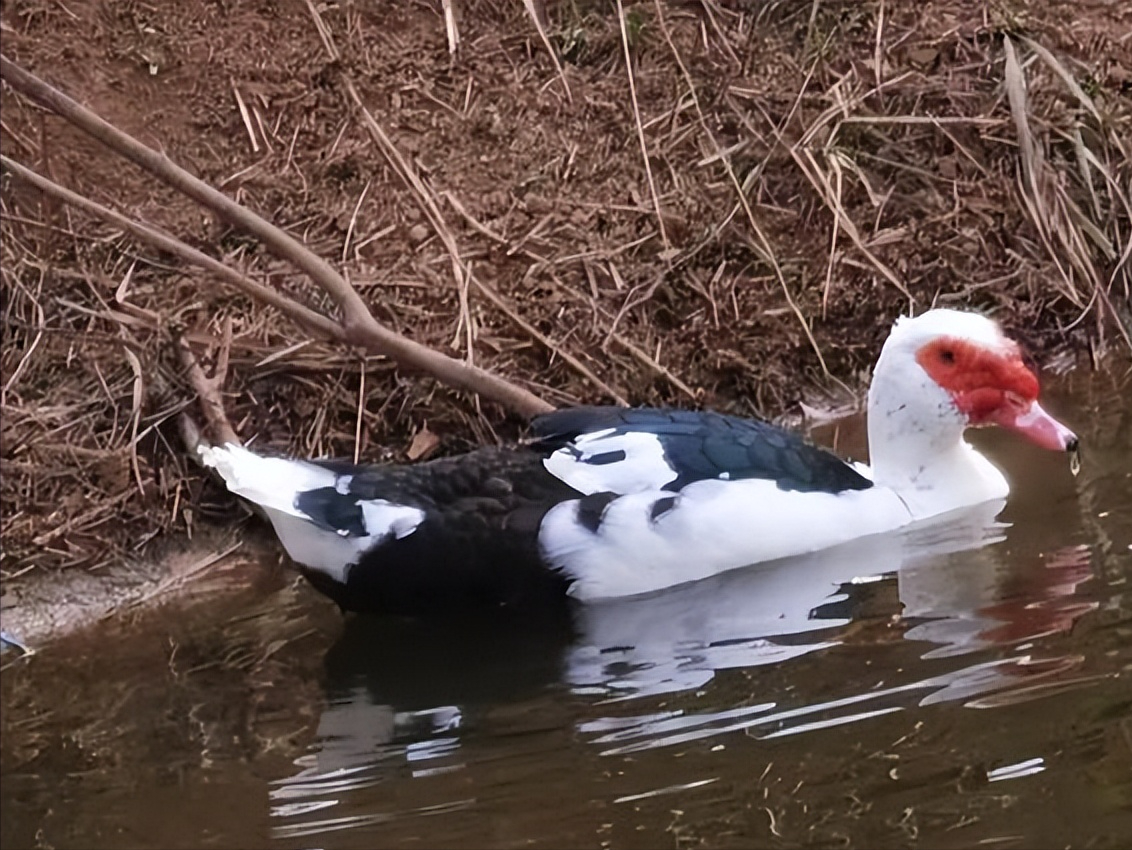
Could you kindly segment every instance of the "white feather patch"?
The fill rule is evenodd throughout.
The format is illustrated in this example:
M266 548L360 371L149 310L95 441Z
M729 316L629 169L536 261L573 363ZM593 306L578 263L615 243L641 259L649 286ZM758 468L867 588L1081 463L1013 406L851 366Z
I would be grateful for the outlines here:
M269 508L264 509L280 541L289 555L295 562L325 574L344 585L348 577L349 569L356 563L366 548L376 542L374 537L344 537L316 526L308 520Z
M363 524L370 536L383 536L391 534L398 539L404 538L413 532L425 518L424 512L417 508L393 503L385 500L376 499L358 502L363 512Z
M616 433L613 428L581 435L567 447L557 450L544 460L545 469L564 483L585 494L608 492L623 494L658 489L676 479L679 475L666 461L660 440L653 434L642 432ZM624 452L624 459L606 463L594 463L586 461L611 453Z
M293 506L296 495L301 492L335 486L337 475L329 470L304 461L260 456L242 447L229 443L222 447L201 446L198 451L204 464L217 470L226 483L230 491L263 507L302 518L307 517Z
M329 470L306 461L260 456L232 443L222 447L200 447L202 462L218 471L232 492L262 507L270 520L281 542L293 560L344 583L350 567L357 563L364 553L390 535L400 539L412 533L426 517L422 510L380 499L356 501L362 511L365 536L351 536L323 528L315 524L308 515L296 507L296 499L301 492L331 487L344 496L348 493L351 475L340 476Z
M672 497L672 492L656 490L621 496L608 504L595 533L577 521L577 499L559 504L544 517L539 534L540 547L546 561L575 580L569 593L582 600L641 594L696 580L744 566L823 549L861 536L894 530L912 521L908 510L893 492L877 488L833 494L781 491L774 482L762 480L702 480L683 487L675 504L653 521L651 513L655 501Z

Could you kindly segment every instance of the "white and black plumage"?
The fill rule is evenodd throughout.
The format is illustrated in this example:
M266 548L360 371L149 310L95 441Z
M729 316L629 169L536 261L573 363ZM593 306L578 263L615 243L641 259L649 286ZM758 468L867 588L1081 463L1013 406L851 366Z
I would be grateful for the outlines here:
M1076 437L1039 407L1037 379L996 323L975 313L935 310L896 323L878 362L868 397L871 468L849 463L771 424L710 413L606 407L560 410L535 419L530 442L407 466L359 466L339 461L309 461L262 457L235 445L201 448L204 462L218 470L232 491L263 507L287 551L316 587L347 609L412 614L472 606L529 607L568 596L583 601L653 591L757 563L821 549L867 535L887 532L952 510L1006 497L1009 489L1003 474L962 439L966 427L998 423L1051 450L1075 450Z

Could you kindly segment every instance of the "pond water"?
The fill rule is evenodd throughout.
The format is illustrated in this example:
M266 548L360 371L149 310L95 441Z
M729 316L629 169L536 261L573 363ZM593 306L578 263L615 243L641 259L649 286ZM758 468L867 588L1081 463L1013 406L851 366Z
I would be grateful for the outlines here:
M1053 385L1048 404L1083 437L1082 469L1003 434L979 432L975 440L1007 470L1015 491L996 519L997 504L892 538L870 540L803 559L741 571L655 596L588 606L572 628L344 619L308 588L290 579L114 622L53 643L26 661L3 656L0 843L5 847L270 847L277 848L448 847L1129 847L1132 843L1132 386L1128 375L1073 373ZM861 452L861 422L852 419L823 429L818 440Z

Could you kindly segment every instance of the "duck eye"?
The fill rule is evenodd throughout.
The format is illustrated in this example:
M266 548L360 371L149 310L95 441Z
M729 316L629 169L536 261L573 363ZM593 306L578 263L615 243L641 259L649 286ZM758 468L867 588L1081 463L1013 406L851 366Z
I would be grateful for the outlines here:
M939 356L940 361L947 364L953 364L955 361L955 354L953 350L949 349L944 349L940 351Z

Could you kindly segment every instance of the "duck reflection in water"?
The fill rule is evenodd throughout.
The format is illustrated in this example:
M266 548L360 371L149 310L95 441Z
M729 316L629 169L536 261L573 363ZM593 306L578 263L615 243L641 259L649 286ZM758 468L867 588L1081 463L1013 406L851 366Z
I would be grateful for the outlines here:
M1020 572L1021 563L1008 570L998 555L1006 526L995 520L1003 504L990 502L911 529L899 535L876 535L825 552L734 573L652 596L587 606L579 612L580 639L569 650L566 676L573 687L609 697L629 697L701 688L723 669L775 664L840 644L905 639L936 644L922 655L926 658L965 654L995 645L1018 643L1067 627L1095 604L1065 601L1091 573L1087 548L1070 550L1054 561Z
M278 782L273 813L299 821L280 827L280 835L310 835L334 821L306 817L337 799L344 790L375 784L388 769L410 769L415 777L460 769L460 738L467 724L491 718L564 684L578 701L605 704L665 694L701 692L722 670L774 666L832 647L868 643L924 643L914 654L925 661L1000 647L998 652L929 676L913 667L879 690L839 666L838 677L828 677L821 693L807 694L801 686L784 695L752 678L752 691L723 710L665 712L584 720L576 728L609 754L663 746L743 729L757 737L797 733L942 701L996 698L1055 678L1078 664L1079 658L1036 659L1024 653L1026 642L1067 628L1097 604L1079 599L1077 587L1092 575L1087 547L1065 548L1049 558L1002 560L1004 526L995 520L1002 503L989 503L898 534L864 538L834 549L742 570L646 596L593 603L533 621L414 621L353 617L326 657L328 698L313 751L299 761L300 773Z

